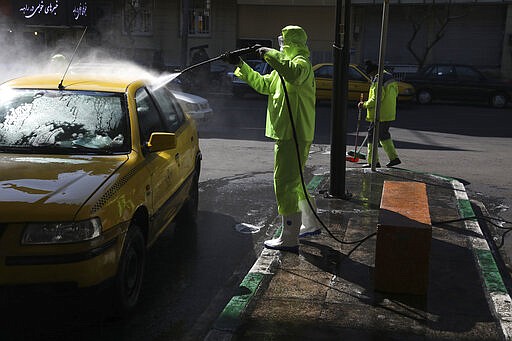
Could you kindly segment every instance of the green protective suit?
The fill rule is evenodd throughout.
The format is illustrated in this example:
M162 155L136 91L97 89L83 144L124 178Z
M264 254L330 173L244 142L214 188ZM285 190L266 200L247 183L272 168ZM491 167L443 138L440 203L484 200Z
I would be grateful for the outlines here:
M396 108L398 93L398 83L389 72L384 72L384 76L382 86L381 103L379 119L379 122L390 122L396 120ZM372 81L369 92L368 100L364 103L364 107L367 108L367 112L366 121L373 122L375 118L378 80L378 75ZM379 138L379 142L390 160L392 160L398 157L393 141L389 133L388 129L380 132ZM369 140L368 147L368 154L367 159L370 164L372 163L373 145ZM378 158L374 162L379 162Z
M299 212L298 201L305 199L300 178L299 167L291 123L283 86L279 75L283 76L288 94L299 146L301 167L304 168L314 136L315 124L315 108L316 88L314 76L309 58L310 53L306 44L307 40L307 33L300 26L286 26L282 31L284 45L282 51L270 50L265 54L264 59L274 69L269 75L261 75L243 61L233 74L247 82L255 91L268 96L266 124L266 136L276 141L274 160L274 186L279 214L288 215Z
M396 105L398 93L398 84L391 74L384 72L384 77L382 85L381 105L379 118L379 122L392 121L396 120ZM367 108L367 113L366 120L370 122L374 122L376 107L376 99L377 93L378 79L376 76L372 81L369 92L368 100L364 103L364 107Z

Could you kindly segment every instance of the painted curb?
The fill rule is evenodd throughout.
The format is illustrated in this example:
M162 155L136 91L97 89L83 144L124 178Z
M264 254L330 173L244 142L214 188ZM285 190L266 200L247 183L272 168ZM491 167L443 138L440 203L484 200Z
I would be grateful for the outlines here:
M480 237L470 237L474 256L482 279L483 287L492 311L503 335L506 340L512 340L512 301L508 293L490 248L477 220L476 219L464 220L465 227ZM451 182L457 201L459 212L461 218L471 218L476 216L471 206L471 203L467 195L464 185L459 181L452 179Z

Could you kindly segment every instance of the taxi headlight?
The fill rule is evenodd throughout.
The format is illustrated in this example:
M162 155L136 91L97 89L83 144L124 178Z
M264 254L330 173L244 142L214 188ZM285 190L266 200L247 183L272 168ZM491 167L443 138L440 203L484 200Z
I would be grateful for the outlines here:
M57 244L79 242L93 239L99 236L101 232L101 223L98 217L93 219L76 222L50 223L31 223L27 224L22 237L22 244Z

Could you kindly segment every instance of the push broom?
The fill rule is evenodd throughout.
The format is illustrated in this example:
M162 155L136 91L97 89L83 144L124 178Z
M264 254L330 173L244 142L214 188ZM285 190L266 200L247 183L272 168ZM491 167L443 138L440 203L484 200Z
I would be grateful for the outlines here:
M362 154L358 151L358 143L357 145L359 132L362 109L363 108L358 108L358 116L356 129L355 144L354 149L353 151L349 151L346 156L346 161L357 163L361 157L361 159L366 159L366 155ZM363 93L361 93L360 96L360 102L362 102L364 98L363 97ZM362 147L366 141L367 137L366 137L361 146Z

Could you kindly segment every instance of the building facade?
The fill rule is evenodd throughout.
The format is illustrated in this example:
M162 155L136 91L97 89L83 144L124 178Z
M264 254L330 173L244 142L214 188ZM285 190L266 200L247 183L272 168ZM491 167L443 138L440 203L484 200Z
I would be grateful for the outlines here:
M33 51L50 56L55 53L72 53L86 26L87 30L80 53L93 51L118 58L131 60L143 65L168 68L186 65L205 57L204 52L212 57L224 52L256 42L275 47L282 27L288 24L302 25L308 33L313 63L332 61L335 14L335 0L117 0L110 1L94 0L0 0L0 30L5 33L0 38L8 45L30 46ZM512 78L512 0L464 0L440 2L421 0L392 0L389 11L389 26L385 63L415 65L432 62L454 62L474 65ZM376 60L378 56L382 9L382 0L352 0L350 29L351 39L351 62L360 63L367 59Z
M384 63L414 65L439 62L470 64L512 78L512 1L436 1L416 0L392 0L390 4L386 54ZM277 35L282 25L291 23L303 26L309 34L313 63L332 61L335 16L334 11L335 1L277 0L238 0L238 39L264 38L271 39ZM352 0L350 25L351 43L351 63L361 63L368 59L376 61L378 57L382 15L382 1L368 0ZM258 24L260 18L265 18L265 25Z

